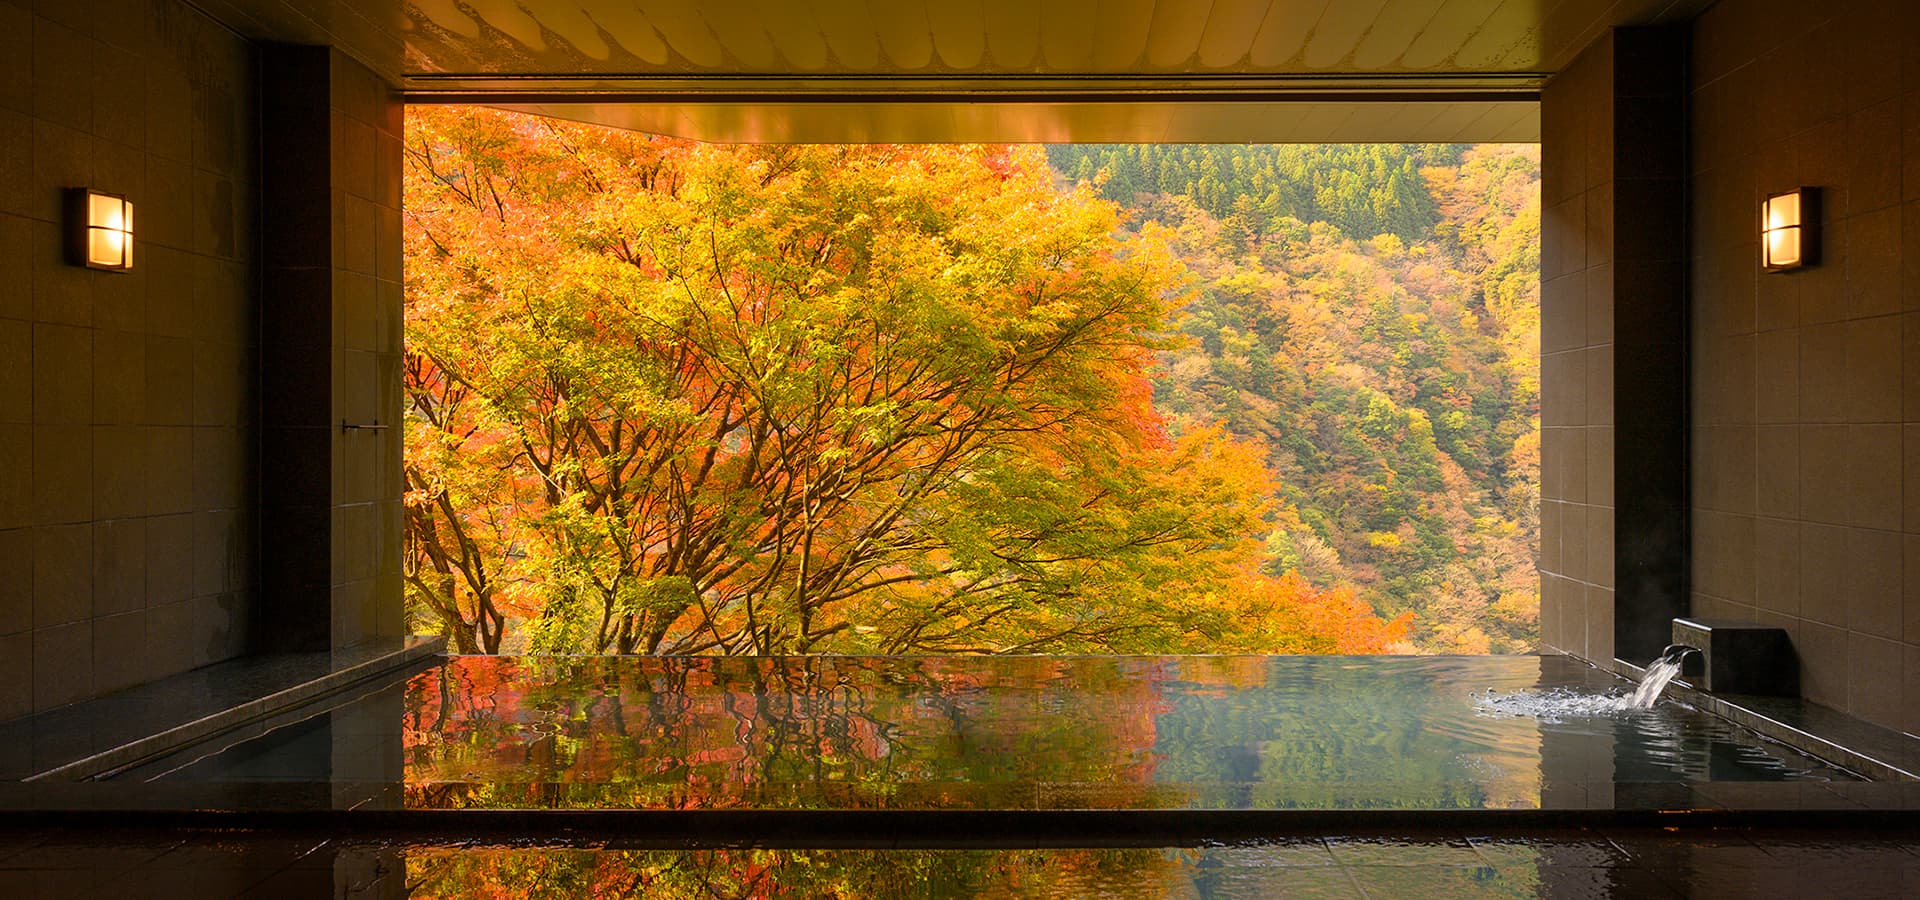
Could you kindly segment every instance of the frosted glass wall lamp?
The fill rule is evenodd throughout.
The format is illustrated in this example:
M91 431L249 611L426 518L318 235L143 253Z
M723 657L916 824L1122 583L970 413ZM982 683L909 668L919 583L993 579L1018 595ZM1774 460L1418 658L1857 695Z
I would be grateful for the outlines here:
M1761 246L1763 270L1769 272L1782 272L1818 263L1819 250L1818 217L1818 188L1802 187L1792 191L1770 195L1763 201L1761 209Z
M69 258L73 264L107 271L126 272L131 270L133 263L133 206L124 196L85 188L75 188L68 191Z

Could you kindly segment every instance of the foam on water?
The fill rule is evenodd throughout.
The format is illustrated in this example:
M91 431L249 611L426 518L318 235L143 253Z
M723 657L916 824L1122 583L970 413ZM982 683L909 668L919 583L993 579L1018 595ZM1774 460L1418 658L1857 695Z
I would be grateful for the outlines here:
M1609 718L1636 711L1630 696L1618 693L1590 693L1567 688L1553 688L1544 690L1501 692L1490 689L1474 695L1475 712L1489 718L1532 718L1551 723L1559 723L1570 719L1593 718Z
M1477 714L1495 718L1527 717L1553 723L1575 718L1602 718L1651 709L1681 669L1681 655L1672 655L1649 663L1639 685L1631 694L1582 692L1566 688L1502 693L1491 690L1473 695Z

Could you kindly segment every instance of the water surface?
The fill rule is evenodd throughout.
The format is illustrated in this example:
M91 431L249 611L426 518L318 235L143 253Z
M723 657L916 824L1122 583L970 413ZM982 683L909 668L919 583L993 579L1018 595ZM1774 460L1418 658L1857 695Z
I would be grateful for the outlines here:
M213 755L176 757L135 774L172 780L377 780L382 772L404 783L407 805L421 807L766 808L770 809L979 808L1439 809L1610 806L1634 786L1697 782L1847 779L1851 776L1670 700L1644 712L1570 701L1625 694L1625 683L1567 657L815 657L773 658L461 657L322 716Z

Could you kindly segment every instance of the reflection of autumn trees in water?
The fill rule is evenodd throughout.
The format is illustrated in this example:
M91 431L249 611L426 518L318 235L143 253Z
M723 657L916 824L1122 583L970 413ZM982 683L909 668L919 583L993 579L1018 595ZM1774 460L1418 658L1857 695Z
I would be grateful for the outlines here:
M687 851L475 850L410 852L406 864L413 897L425 900L477 897L540 900L547 898L704 897L1041 897L1086 896L1157 898L1179 893L1195 879L1195 851L1151 849L1017 851L991 850L892 851L824 850L712 850Z
M1439 660L1376 658L1356 667L1328 657L1020 658L531 658L464 657L413 680L405 732L410 803L438 807L763 808L1342 807L1458 808L1529 801L1537 772L1537 740L1525 721L1482 721L1471 715L1465 695L1488 684L1484 670L1450 677Z
M1165 711L1150 673L1106 667L1092 672L1079 660L1024 659L1019 670L986 670L944 664L938 659L765 658L736 660L676 659L646 665L591 658L463 659L414 679L407 717L408 782L416 804L438 806L846 807L1028 805L1036 782L1142 782L1152 775L1155 714Z

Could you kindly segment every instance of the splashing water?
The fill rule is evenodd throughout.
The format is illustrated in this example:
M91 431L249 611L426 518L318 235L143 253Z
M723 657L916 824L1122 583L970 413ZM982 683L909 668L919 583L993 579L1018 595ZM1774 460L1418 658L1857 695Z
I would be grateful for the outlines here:
M1628 707L1634 709L1647 709L1653 706L1670 683L1680 672L1682 665L1679 657L1664 657L1649 664L1645 670L1642 680L1635 691L1627 700Z
M1524 691L1504 694L1490 690L1474 696L1476 709L1481 714L1496 718L1527 717L1549 722L1559 722L1569 718L1608 717L1652 708L1668 686L1680 673L1684 657L1699 650L1691 646L1675 644L1666 648L1661 657L1648 664L1637 688L1629 695L1584 693L1562 688L1545 691Z

